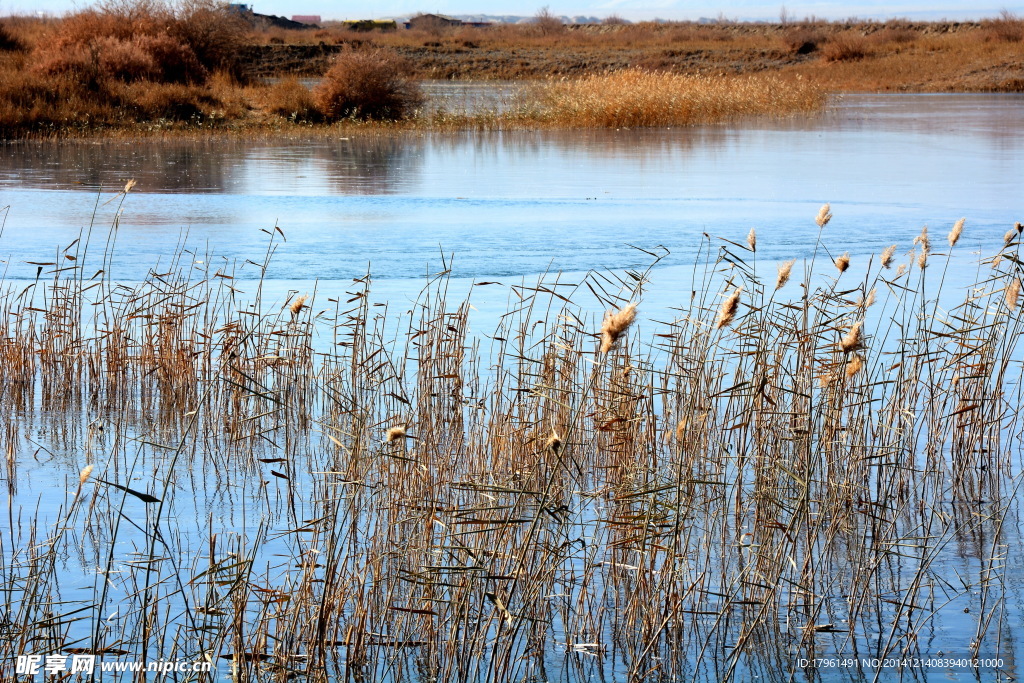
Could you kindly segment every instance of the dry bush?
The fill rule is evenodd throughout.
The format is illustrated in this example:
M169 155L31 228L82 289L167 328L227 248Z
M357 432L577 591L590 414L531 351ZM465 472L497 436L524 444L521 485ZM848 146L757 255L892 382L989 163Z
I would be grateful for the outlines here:
M167 34L160 34L148 36L139 36L132 41L153 58L158 68L157 80L169 83L204 83L210 75L208 68L201 62L199 56L189 44L180 41Z
M1003 9L998 18L984 21L982 25L985 31L985 39L989 41L1014 42L1021 42L1024 38L1024 20L1008 10Z
M140 34L132 38L109 36L96 37L85 43L60 41L37 50L37 60L35 70L44 73L77 73L92 79L106 77L128 82L139 80L151 80L169 83L201 83L207 80L208 73L189 46L164 33L155 35Z
M378 48L357 50L348 49L337 56L334 64L314 90L312 94L317 108L326 119L332 121L344 118L396 120L408 117L423 101L417 85L406 77L410 65L394 51Z
M275 84L268 90L266 108L268 112L296 122L315 122L323 119L317 108L312 93L297 78L289 78Z
M866 37L856 32L847 31L830 36L821 49L822 58L828 62L856 60L861 59L869 54L869 42Z
M813 111L823 106L826 96L820 89L804 81L784 81L774 76L724 77L696 76L629 69L558 83L542 88L537 108L543 120L557 124L588 127L633 127L711 123L749 115L785 115L801 111Z
M176 121L189 121L203 118L205 111L217 104L207 90L196 86L147 82L135 85L128 91L132 102L131 107L139 120L155 120L162 119Z
M872 33L869 37L870 42L879 45L892 44L903 45L911 43L918 39L919 33L911 28L907 27L888 26L878 31Z
M116 79L128 82L153 79L159 75L159 68L157 62L149 51L145 49L135 40L123 40L113 37L105 37L96 40L92 43L93 53L100 69L104 73Z
M5 135L16 133L53 133L90 126L100 122L115 122L120 118L116 106L119 102L116 94L108 90L106 83L83 83L76 74L41 75L28 71L17 71L0 74L0 130L5 131Z
M192 49L201 64L210 71L226 71L239 80L244 78L244 65L239 58L241 49L245 44L249 29L248 24L236 13L229 10L227 6L212 0L185 0L170 33Z
M539 10L533 19L531 25L540 35L545 36L554 35L564 32L565 27L560 18L554 15L546 5Z
M781 40L785 48L790 52L796 54L809 54L818 50L825 40L825 36L822 31L816 28L808 26L802 26L786 30L781 36Z
M10 52L23 50L26 47L4 23L0 23L0 52Z
M59 24L54 40L37 47L38 70L51 73L83 70L83 61L91 60L96 63L94 69L115 78L130 81L142 78L175 83L202 83L212 71L223 70L241 76L241 66L238 57L247 29L242 18L209 0L190 0L173 12L163 5L147 0L126 0L102 4L98 7L69 15Z

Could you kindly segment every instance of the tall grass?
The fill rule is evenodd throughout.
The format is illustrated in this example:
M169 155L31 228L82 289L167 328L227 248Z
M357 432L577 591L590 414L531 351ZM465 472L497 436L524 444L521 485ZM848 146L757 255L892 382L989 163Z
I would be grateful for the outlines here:
M545 120L564 125L599 127L636 127L712 123L748 116L778 116L819 110L825 103L825 94L813 84L799 80L788 81L772 76L729 77L691 76L637 69L621 71L556 82L541 89L539 108Z
M271 229L265 255L240 266L212 267L209 254L182 249L139 284L113 282L108 273L117 235L81 240L48 256L19 255L41 265L35 281L10 281L0 300L0 385L9 511L0 527L0 676L10 680L16 654L86 652L109 659L220 661L235 680L496 681L550 678L738 680L757 676L817 680L795 664L802 656L925 657L970 632L969 655L1008 656L1016 645L1006 617L1006 552L1020 477L1020 230L1015 227L994 257L977 262L977 282L963 292L942 291L947 267L967 268L959 242L971 224L953 226L946 255L932 250L926 237L839 270L824 258L844 242L826 206L816 219L824 239L800 266L758 263L756 233L744 243L706 237L672 319L656 324L642 316L654 264L622 273L552 276L507 287L509 307L489 336L470 333L470 313L480 282L464 300L451 300L447 271L431 277L411 308L373 301L371 277L357 278L345 292L302 292L271 302L261 279L284 233ZM59 511L35 508L41 478L24 479L45 450Z

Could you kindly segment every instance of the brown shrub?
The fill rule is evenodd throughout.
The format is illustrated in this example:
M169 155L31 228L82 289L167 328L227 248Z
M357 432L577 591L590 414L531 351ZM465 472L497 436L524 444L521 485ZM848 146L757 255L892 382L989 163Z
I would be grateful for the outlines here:
M43 76L60 76L70 78L87 89L97 91L108 79L95 51L86 45L54 43L36 50L36 59L33 67L29 71L33 74Z
M409 70L409 64L395 52L380 48L356 50L348 49L337 56L334 64L313 91L312 95L317 108L327 120L337 120L341 118L355 118L397 120L409 116L422 102L422 96L417 85L405 77Z
M169 32L192 49L200 64L210 71L220 70L228 72L238 79L244 79L244 66L239 56L250 28L239 14L230 10L227 5L213 0L184 0L176 21Z
M209 71L201 62L198 56L191 46L167 34L137 36L133 41L144 51L152 57L158 69L156 80L160 80L170 83L202 83L206 81L209 75Z
M268 112L296 122L312 122L319 121L322 117L317 109L312 93L297 78L288 78L273 85L268 91L266 108Z
M887 27L871 34L869 38L871 42L879 45L888 44L893 44L902 45L911 43L917 40L919 36L918 32L908 28Z
M868 38L858 33L847 31L830 36L821 49L822 58L828 62L855 60L864 58L869 52Z
M171 83L202 83L207 79L208 73L189 46L166 34L152 35L141 34L129 39L112 36L95 37L85 43L58 41L37 49L36 71L49 74L64 73L77 74L91 83L99 79L109 78L127 82L150 80Z
M1013 13L1004 9L998 18L984 21L982 25L985 31L985 39L989 41L1014 42L1024 41L1024 20Z
M132 102L130 106L138 120L154 120L163 119L177 121L185 121L203 118L205 110L218 104L205 89L194 86L179 84L149 83L140 83L129 89L129 96Z
M202 83L212 71L224 70L241 76L242 71L238 56L247 28L241 17L211 0L187 0L174 12L154 0L108 0L97 7L70 15L60 22L54 39L37 47L39 69L48 72L69 72L83 69L83 62L94 61L93 69L124 81L148 79L174 83Z
M809 54L818 50L821 45L825 40L824 34L818 29L811 27L797 27L786 30L782 35L781 40L785 48L790 52L794 54Z
M21 51L25 49L24 45L4 23L0 23L0 52L8 52Z
M52 133L75 128L83 128L97 124L118 121L120 115L115 104L119 103L117 96L102 83L99 90L92 89L73 74L42 75L28 71L4 73L0 78L0 131L4 131L3 137L19 132L37 132Z
M556 35L564 32L565 27L560 18L555 16L546 5L538 11L532 20L531 25L540 35L545 36Z
M104 74L122 81L148 80L156 77L159 71L157 63L149 52L141 47L138 41L127 41L112 37L104 37L96 40L91 44L100 69Z

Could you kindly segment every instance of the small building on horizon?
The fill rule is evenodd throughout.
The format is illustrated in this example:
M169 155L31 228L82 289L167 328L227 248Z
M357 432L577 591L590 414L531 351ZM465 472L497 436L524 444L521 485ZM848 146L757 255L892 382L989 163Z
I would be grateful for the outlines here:
M317 25L321 23L321 15L292 15L291 20L299 23L311 25Z

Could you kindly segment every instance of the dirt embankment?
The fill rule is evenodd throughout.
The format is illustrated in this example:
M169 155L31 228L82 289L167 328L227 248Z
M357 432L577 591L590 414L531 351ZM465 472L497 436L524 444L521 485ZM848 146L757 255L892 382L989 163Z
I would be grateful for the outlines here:
M1024 41L1001 36L991 23L973 22L891 23L845 23L815 24L653 25L640 30L630 26L587 26L568 28L554 36L525 36L500 28L455 31L433 35L363 34L319 32L319 43L249 45L244 56L254 75L263 77L288 75L317 76L325 72L335 54L349 47L379 45L393 48L409 61L417 77L435 79L534 79L592 74L634 67L688 74L738 74L770 71L820 80L830 88L842 91L1024 91Z

